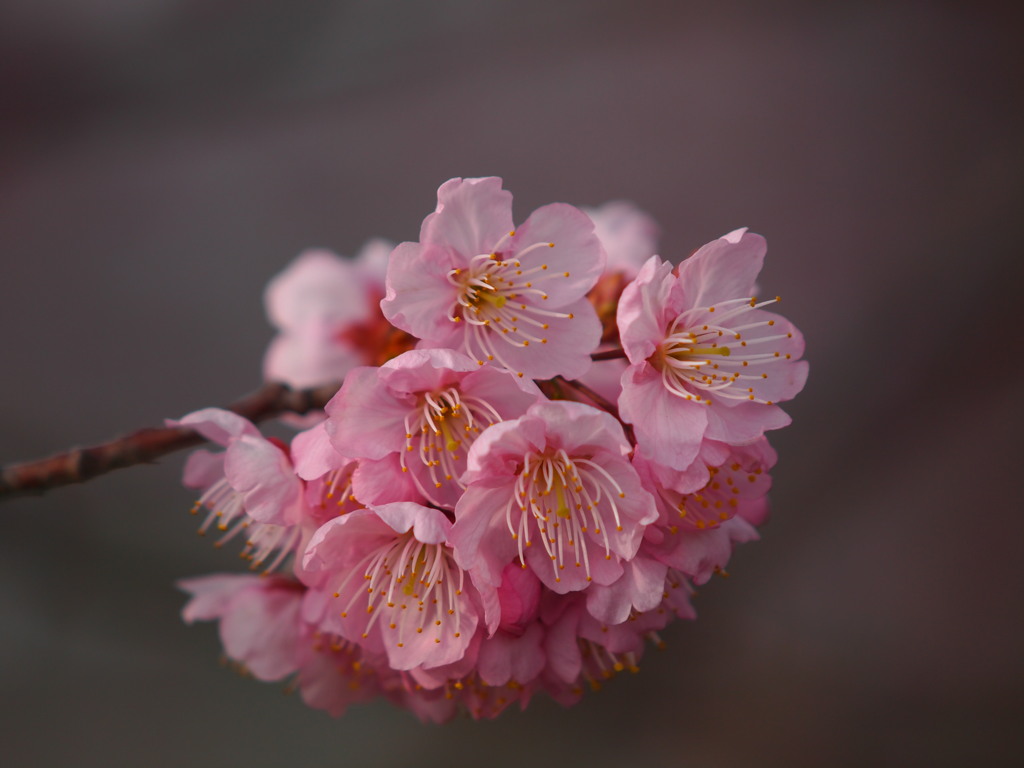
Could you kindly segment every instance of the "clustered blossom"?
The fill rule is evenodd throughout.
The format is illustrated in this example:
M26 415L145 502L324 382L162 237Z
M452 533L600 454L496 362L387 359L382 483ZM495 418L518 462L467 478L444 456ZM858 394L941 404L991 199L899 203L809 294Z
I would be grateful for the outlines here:
M778 404L798 394L807 376L800 333L755 293L766 248L763 238L739 229L702 247L676 267L656 255L657 229L651 217L622 202L585 212L565 204L544 205L515 227L510 195L496 178L450 180L439 188L437 209L423 221L419 241L388 250L377 241L355 262L318 251L305 253L267 288L268 313L280 332L266 355L265 375L296 386L343 382L324 412L286 445L233 413L207 408L171 423L191 427L224 450L198 450L187 462L184 484L197 490L202 534L216 530L218 547L235 541L256 573L183 579L185 621L216 620L227 659L261 681L289 681L308 705L338 715L351 704L382 696L430 721L442 722L461 712L487 719L542 692L567 705L621 670L636 671L645 649L673 619L693 619L692 590L725 568L736 544L757 539L776 456L764 434L790 422Z

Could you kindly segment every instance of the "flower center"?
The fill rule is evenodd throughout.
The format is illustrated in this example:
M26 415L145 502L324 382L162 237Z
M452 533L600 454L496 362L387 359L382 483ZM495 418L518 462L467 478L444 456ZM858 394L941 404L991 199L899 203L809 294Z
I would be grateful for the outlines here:
M344 587L364 564L363 576L367 583L366 596L366 611L368 618L361 637L367 638L375 622L380 621L397 634L396 645L400 648L417 635L433 632L435 643L441 643L444 631L450 629L455 638L461 637L461 620L460 599L463 593L464 573L455 563L444 545L419 543L410 531L370 554L346 576L334 596L339 597ZM362 600L363 592L357 589L341 614L344 619Z
M459 479L465 468L465 454L483 429L502 420L495 408L484 399L463 395L454 386L437 393L424 394L418 407L405 418L406 451L400 453L400 462L404 472L409 472L408 455L414 452L418 454L420 465L411 475L419 491L434 504L444 506L436 492L447 483L453 483L460 489L466 488Z
M783 358L790 359L791 355L763 345L792 337L792 333L762 335L760 329L774 326L776 321L772 319L743 324L740 319L747 312L780 301L776 298L760 302L755 298L741 298L723 302L713 306L690 309L678 316L669 327L665 338L648 362L661 373L664 386L674 396L711 405L710 393L728 399L753 401L769 405L774 403L756 394L757 384L768 378L768 374L758 369L758 365Z
M542 287L546 281L569 278L570 272L555 272L545 263L524 266L524 258L540 249L555 247L551 242L535 243L515 253L504 254L499 250L515 232L511 232L496 243L490 253L476 255L470 259L468 267L452 269L448 274L448 281L457 288L455 300L449 308L448 319L454 323L466 322L467 328L463 349L480 363L495 361L509 370L515 370L502 355L502 343L521 348L528 347L532 343L548 344L547 333L552 319L573 319L573 314L542 309L540 305L550 297Z
M531 532L536 528L546 552L551 560L556 583L561 581L560 573L569 561L585 569L587 581L591 580L590 559L586 538L591 537L603 543L606 560L611 558L611 549L605 520L611 519L619 532L623 529L616 499L625 498L622 489L607 471L589 459L577 457L572 459L561 449L554 453L527 455L515 486L513 495L506 507L506 522L512 538L518 540L520 559L525 569L524 546L533 546ZM514 506L519 508L518 521L513 513Z

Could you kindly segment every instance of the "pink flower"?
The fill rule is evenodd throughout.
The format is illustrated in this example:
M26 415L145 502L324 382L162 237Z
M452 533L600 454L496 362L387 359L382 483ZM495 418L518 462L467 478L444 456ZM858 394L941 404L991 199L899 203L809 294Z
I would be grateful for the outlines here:
M644 547L656 558L699 584L706 582L714 571L725 569L735 544L758 539L756 527L766 521L768 509L766 496L771 483L768 472L776 462L776 454L764 437L747 446L730 446L708 441L702 447L700 458L688 473L679 473L651 462L638 452L634 462L646 487L654 493L659 508L659 520L648 532Z
M266 681L280 680L295 672L299 667L300 611L303 594L302 586L293 580L276 577L219 574L211 576L183 580L178 583L179 588L191 594L192 598L183 610L183 618L188 624L198 620L218 620L221 639L226 655L234 661L242 665L258 679Z
M303 486L293 468L285 446L278 441L265 439L253 424L237 414L216 408L208 408L190 414L179 420L167 420L168 426L191 427L208 439L226 448L222 454L199 449L190 456L185 467L184 482L187 487L203 488L204 492L193 508L193 514L205 506L210 511L199 532L203 535L216 520L218 529L225 532L215 545L221 546L241 533L246 532L246 546L242 556L252 559L254 569L278 552L266 570L274 570L296 549L301 534L299 526L304 516Z
M625 457L631 448L619 424L608 414L581 403L557 401L536 404L521 418L497 424L485 431L471 448L464 480L469 484L455 511L456 523L450 536L459 565L480 573L480 577L496 585L505 566L517 556L523 568L529 566L548 589L560 593L585 589L592 581L609 585L622 575L622 561L631 559L637 551L645 525L657 519L654 501Z
M543 397L534 383L489 366L480 367L473 360L450 350L412 350L378 368L358 368L349 374L337 395L327 404L327 431L336 450L343 455L359 459L365 465L355 474L355 496L370 504L424 498L439 506L453 508L465 487L460 478L465 469L467 452L482 430L492 424L522 415L528 407ZM410 495L398 500L393 495L410 480L414 486Z
M560 374L575 379L590 366L590 353L597 347L601 333L595 312L585 297L604 267L605 254L594 232L593 222L577 208L556 202L536 210L519 229L513 229L510 193L501 189L501 179L493 178L453 179L439 187L437 210L424 219L418 243L404 242L392 252L387 275L387 295L380 305L386 317L395 325L423 340L420 346L445 347L462 351L481 364L489 362L523 376L544 380Z
M371 240L355 259L346 259L324 250L307 250L268 284L264 299L269 319L280 332L268 348L264 361L264 375L267 380L281 381L295 387L307 387L340 380L355 366L381 363L411 346L409 338L390 326L380 314L379 301L384 296L384 277L391 244L381 240Z
M737 230L702 247L673 273L672 265L653 256L641 270L636 280L624 290L618 311L618 324L623 347L631 365L622 377L621 417L634 426L639 444L653 461L675 469L685 469L695 458L703 438L734 444L749 443L768 430L785 426L790 420L775 403L792 398L805 384L808 363L797 360L803 352L803 337L785 318L759 309L778 300L758 301L754 296L754 284L766 251L762 237Z
M409 502L399 502L356 511L325 523L313 536L305 552L304 566L307 570L327 572L326 585L333 590L333 603L307 612L307 617L326 631L334 632L374 653L385 652L391 667L400 671L449 665L462 659L478 626L483 621L490 633L497 627L499 604L494 588L478 589L455 562L446 541L452 525L441 511Z

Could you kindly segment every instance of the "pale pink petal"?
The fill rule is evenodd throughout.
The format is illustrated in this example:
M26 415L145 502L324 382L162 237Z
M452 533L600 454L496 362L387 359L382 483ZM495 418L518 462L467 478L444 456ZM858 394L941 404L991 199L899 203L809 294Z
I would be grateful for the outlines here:
M461 265L450 249L434 245L406 242L397 246L391 254L387 276L387 293L380 306L385 318L394 325L421 339L433 339L437 337L447 337L460 329L448 317L457 296L457 289L448 279L449 272Z
M707 409L707 425L706 438L734 444L749 443L763 436L765 431L784 427L792 423L790 418L780 407L773 405L769 406L758 403L742 402L732 407Z
M572 317L546 317L549 327L542 335L548 342L535 341L526 346L517 346L504 340L499 333L488 332L496 363L517 374L522 373L526 378L545 379L560 375L573 380L585 374L592 364L590 355L599 345L602 331L601 324L592 305L585 297L562 306L550 308Z
M360 502L367 505L397 502L424 502L422 494L417 488L408 472L403 472L397 454L390 454L379 460L361 459L352 477L353 493Z
M468 483L504 476L511 476L524 455L531 452L543 450L546 440L543 422L536 418L527 416L514 420L497 423L483 430L469 451L467 462L467 470L463 476L463 482Z
M635 280L625 287L620 298L617 311L617 325L622 346L629 360L634 364L643 362L652 356L665 337L668 325L674 317L675 304L673 297L676 281L671 264L653 255L641 268Z
M670 394L662 382L661 375L648 363L631 366L622 376L622 395L618 403L621 417L634 427L638 442L645 454L658 463L676 469L686 469L696 457L710 417L710 408L695 401L688 401Z
M207 576L179 580L175 586L193 596L182 610L182 617L185 622L190 624L196 621L214 620L222 618L231 602L240 592L258 586L262 580L260 576L252 574L216 574Z
M404 353L386 363L378 369L379 382L396 394L432 392L457 384L465 378L465 374L478 371L480 367L477 363L465 355L450 349L416 349Z
M756 278L762 267L766 251L766 242L762 236L750 233L743 229L708 243L679 265L679 282L685 292L687 307L703 307L727 300L753 296Z
M398 502L372 507L374 512L397 533L405 533L411 530L418 541L430 544L439 544L446 541L452 525L443 512L411 502Z
M333 326L362 319L370 312L365 287L353 262L323 250L309 250L297 257L287 269L271 280L266 289L265 301L268 317L275 326L283 330L294 331L304 329L311 323L325 323Z
M306 480L313 480L345 465L348 461L337 452L330 441L325 422L321 422L315 426L299 433L292 439L291 454L296 476Z
M607 254L606 272L621 272L631 279L635 276L645 261L657 251L659 228L654 219L630 203L622 201L611 201L595 209L583 209L595 222L595 231Z
M495 487L468 486L455 510L456 520L449 534L449 540L452 545L455 559L459 566L471 573L476 582L496 587L500 584L502 572L517 554L516 542L512 538L505 524L505 509L511 494L511 482Z
M486 684L494 686L505 685L511 681L520 684L528 683L538 676L545 666L546 661L542 646L544 635L543 627L533 622L519 637L501 631L491 638L483 641L481 646L478 660L480 677Z
M438 190L437 211L426 218L421 226L420 242L447 245L464 257L490 253L500 241L513 229L511 193L501 188L502 180L496 177L466 179L454 178L444 183Z
M308 334L282 333L271 342L264 357L263 372L265 380L283 382L294 388L307 388L335 381L340 382L351 369L363 363L362 355L336 338L333 332L318 332Z
M532 284L546 293L549 299L543 304L559 308L584 296L596 283L604 269L606 258L603 247L594 232L593 221L579 209L563 203L553 203L537 209L516 231L508 258L514 258L520 263L523 272L540 267L542 271L531 276Z
M586 565L581 556L576 563L573 557L579 557L571 552L567 553L564 568L559 568L552 560L538 540L525 551L527 563L548 590L561 595L572 592L585 590L593 584L611 584L621 577L623 569L621 560L613 554L607 556L595 541L589 545L589 577Z
M341 455L352 458L380 459L388 454L404 449L405 436L404 420L413 404L411 398L408 403L400 402L387 388L380 386L378 368L361 367L353 370L348 374L342 387L326 406L326 411L329 417L326 428L332 444Z
M296 671L300 628L299 613L302 597L302 590L290 588L259 588L244 591L236 597L220 624L220 635L226 654L231 658L244 664L249 672L258 679L265 681L279 680Z
M621 578L612 584L607 586L596 584L587 591L587 611L596 619L611 624L618 624L628 619L632 611L642 612L655 609L663 598L667 570L667 566L649 557L639 556L624 564L624 572Z
M260 522L282 525L292 524L298 521L298 508L301 503L302 483L295 474L288 458L280 448L260 436L244 435L231 443L225 455L225 475L232 487L245 495L244 505L249 516Z
M185 427L192 428L209 440L226 447L231 440L244 434L258 435L259 431L251 422L233 412L217 408L207 408L188 414L179 420L165 419L166 425L170 427Z
M186 461L183 476L183 484L189 488L199 488L206 489L224 477L224 452L213 453L204 449L199 449L190 454Z
M568 401L544 401L536 404L529 409L528 416L543 420L546 436L546 444L557 450L562 448L571 454L575 452L591 454L598 451L607 452L614 456L626 456L632 452L632 446L627 439L620 423L608 413L586 404Z
M618 359L595 361L583 376L576 378L583 384L611 403L617 402L621 394L621 378L628 364L626 360Z

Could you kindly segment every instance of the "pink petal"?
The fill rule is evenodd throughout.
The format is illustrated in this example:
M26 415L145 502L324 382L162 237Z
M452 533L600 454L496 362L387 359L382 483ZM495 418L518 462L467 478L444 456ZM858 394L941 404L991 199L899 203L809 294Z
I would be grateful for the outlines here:
M447 317L452 304L456 300L457 290L448 280L448 273L462 264L450 249L434 245L406 242L396 247L392 253L388 267L386 296L379 304L385 318L394 325L421 339L446 338L461 329Z
M209 440L226 447L231 440L244 434L253 435L258 435L259 431L254 425L244 418L230 411L217 408L207 408L188 414L179 420L165 419L166 426L175 427L179 426L192 428Z
M309 250L297 257L287 269L271 280L266 289L265 302L268 316L274 325L283 330L300 330L312 323L322 323L334 326L365 318L370 312L365 286L354 263L325 250Z
M659 373L647 363L628 367L622 378L622 395L618 404L622 419L633 425L639 445L651 460L674 469L686 469L696 457L709 421L709 407L693 401L687 401L670 394L663 384Z
M583 209L595 222L595 232L605 249L608 259L605 272L622 272L629 278L633 278L647 259L657 252L659 228L654 219L630 203L622 201L613 201L594 209Z
M603 247L595 234L593 221L579 209L563 203L554 203L539 208L518 228L512 241L510 257L520 261L524 271L542 265L547 268L532 281L534 285L545 291L549 298L544 304L556 308L582 298L596 283L604 269L606 257ZM529 248L536 245L542 246L523 254ZM555 247L546 247L553 242Z
M549 328L544 332L547 343L534 342L525 347L515 346L500 338L501 334L490 332L491 344L501 359L496 358L495 365L500 364L517 374L522 372L526 378L545 379L560 375L570 379L578 378L586 373L592 363L590 355L599 345L602 331L601 324L593 307L586 297L562 306L550 308L573 317L547 317ZM547 308L546 302L542 308Z
M341 455L352 458L380 459L388 454L404 449L404 420L413 405L412 401L399 402L387 388L380 385L378 369L363 367L355 369L348 374L342 387L326 406L328 420L326 429L335 448Z
M299 433L292 439L291 454L296 475L305 480L311 480L321 477L329 472L343 467L348 461L334 449L326 430L326 422L321 422L315 426Z
M182 610L182 617L185 622L190 624L196 621L214 620L222 618L231 602L240 592L257 586L261 581L261 576L247 574L216 574L207 576L179 580L175 586L193 596Z
M438 190L438 203L436 212L426 217L422 225L420 236L420 242L449 246L463 257L470 258L475 255L490 253L497 243L513 229L511 210L512 204L512 194L501 188L502 180L496 177L466 179L454 178L444 183Z
M528 683L538 676L545 666L546 661L542 646L544 635L543 627L533 622L520 637L501 632L482 643L479 655L479 673L482 680L489 685L496 686L504 685L511 681L520 684Z
M446 541L452 524L442 511L410 502L398 502L372 507L374 512L397 533L405 533L411 530L418 541L430 544L440 544Z
M679 282L685 293L687 307L703 307L727 300L753 296L755 291L755 281L762 267L766 251L766 243L763 237L740 229L707 244L679 265Z
M265 681L274 681L282 679L296 670L300 624L299 619L302 591L294 589L265 588L247 590L238 595L220 625L220 634L227 656L245 664L255 678Z
M245 435L236 440L229 446L225 456L225 475L234 489L245 494L244 505L249 516L260 522L285 525L297 522L298 508L301 503L302 484L295 474L287 457L281 449L260 436Z
M672 272L672 264L653 255L641 268L635 280L625 287L620 298L617 311L617 324L622 345L629 360L634 363L640 363L651 357L657 348L664 340L668 325L674 317L675 306L672 300L676 279Z

